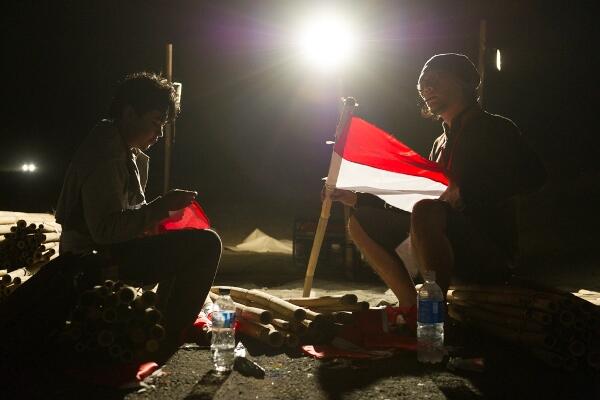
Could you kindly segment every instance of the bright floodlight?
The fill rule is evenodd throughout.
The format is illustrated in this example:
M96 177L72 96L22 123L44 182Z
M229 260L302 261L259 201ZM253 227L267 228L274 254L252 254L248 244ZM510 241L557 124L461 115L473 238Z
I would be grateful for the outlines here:
M299 44L304 57L310 62L315 64L324 69L332 69L348 60L354 50L355 44L355 38L351 29L345 22L336 16L328 15L323 15L307 21L300 35Z
M501 71L501 54L500 49L497 49L496 52L496 67L498 71Z
M23 172L32 172L36 171L37 168L35 164L31 163L25 163L27 164L23 164L21 168Z

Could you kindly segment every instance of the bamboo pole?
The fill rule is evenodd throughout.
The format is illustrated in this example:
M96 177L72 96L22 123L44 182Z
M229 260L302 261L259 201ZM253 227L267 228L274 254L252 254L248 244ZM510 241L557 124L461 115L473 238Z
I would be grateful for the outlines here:
M242 304L249 306L264 308L284 317L287 319L293 319L299 321L306 318L306 310L277 297L255 289L249 290L235 287L221 286L216 286L211 289L211 291L218 293L219 289L229 289L231 297L236 301Z
M254 307L247 306L239 304L236 304L236 317L238 317L255 322L266 324L270 323L274 317L270 311Z
M449 306L456 308L460 313L465 315L467 318L481 322L495 324L518 331L537 332L544 332L545 330L543 326L532 321L525 319L525 316L515 317L504 314L496 314L474 307L466 307L453 304Z
M280 330L289 331L291 331L291 322L283 319L277 318L273 318L271 322L271 324L275 327Z
M468 301L478 303L489 303L501 305L532 308L547 312L555 312L558 310L558 306L556 302L552 300L538 296L526 295L507 293L481 292L460 290L449 290L447 294L448 301L451 302L458 300Z
M0 224L0 234L5 234L9 233L14 232L14 226L12 225L6 225Z
M3 225L11 225L16 223L17 219L17 217L8 215L4 215L0 214L0 224ZM2 213L1 210L0 213Z
M309 308L323 306L343 304L346 305L356 304L358 300L356 294L343 294L345 295L333 296L325 296L314 298L308 298L304 297L300 298L289 298L285 300L293 304L303 307Z
M57 223L54 215L47 213L30 213L11 211L0 211L0 222L3 224L11 223L15 223L19 220L36 221L45 221L53 223Z
M253 321L242 319L237 320L239 321L238 328L237 328L239 332L248 336L255 338L268 345L274 347L281 347L283 344L285 339L283 334L274 328L273 325L260 324Z
M295 321L288 321L283 319L277 318L272 318L271 324L281 331L288 331L294 333L299 336L305 336L307 329L307 325L305 325L301 322Z
M61 234L59 233L45 233L47 234L43 234L43 243L59 242Z
M303 297L309 297L311 292L315 269L327 226L332 202L331 197L334 190L339 172L340 162L339 157L335 157L335 152L333 152L327 178L325 185L325 197L322 204L322 208L313 243L306 272L303 293ZM344 106L336 129L335 140L338 140L347 128L351 117L357 104L353 98L346 98L344 101Z
M330 316L310 310L306 310L306 314L305 318L310 320L313 321L318 321L323 322L328 321L332 322L333 318Z
M517 319L520 318L530 319L543 325L550 325L553 320L552 315L548 313L535 310L528 309L521 307L484 303L480 303L455 299L452 299L451 304L466 307L472 307L492 313L496 314L509 316Z
M49 221L45 221L29 220L28 219L29 223L28 227L30 231L35 230L51 232L61 232L62 228L60 224ZM16 222L17 221L16 218L11 218L14 222L3 224L5 223L1 223L2 220L0 216L0 234L10 233L17 231Z
M368 310L370 307L369 303L365 301L361 301L354 304L342 304L323 306L313 307L314 310L323 313L329 313L341 311L353 311L357 312L364 311Z
M340 312L336 312L332 313L333 317L334 317L334 321L343 324L351 324L355 322L355 319L353 314L349 312L343 311L338 311Z

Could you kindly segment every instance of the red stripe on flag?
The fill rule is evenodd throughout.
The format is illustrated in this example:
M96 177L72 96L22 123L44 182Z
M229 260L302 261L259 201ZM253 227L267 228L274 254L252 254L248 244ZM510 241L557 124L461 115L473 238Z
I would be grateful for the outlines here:
M408 147L386 132L360 118L353 116L350 121L348 127L337 140L333 150L346 160L379 169L408 175L424 177L448 185L448 180L443 169L436 163L426 159Z

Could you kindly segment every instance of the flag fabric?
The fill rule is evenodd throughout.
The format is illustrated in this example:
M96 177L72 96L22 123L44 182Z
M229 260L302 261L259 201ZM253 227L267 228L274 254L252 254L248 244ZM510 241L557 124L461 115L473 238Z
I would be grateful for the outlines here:
M170 217L160 222L157 228L157 233L163 233L169 231L187 229L206 229L210 228L210 221L202 208L198 202L193 201L190 205L181 210L171 213Z
M424 199L438 198L446 188L448 180L442 167L436 163L426 159L384 131L360 118L353 116L348 122L347 126L335 143L330 172L327 178L327 184L338 188L374 194L393 206L410 212L417 201Z

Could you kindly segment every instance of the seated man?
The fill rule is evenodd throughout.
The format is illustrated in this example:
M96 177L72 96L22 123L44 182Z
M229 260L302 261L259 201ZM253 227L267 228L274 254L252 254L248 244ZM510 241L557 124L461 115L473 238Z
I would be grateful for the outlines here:
M110 119L102 120L91 132L78 149L68 169L56 211L56 220L63 226L59 251L86 254L97 251L118 266L118 279L140 286L160 283L158 291L159 307L163 313L168 342L174 350L179 343L183 330L190 326L197 316L212 284L219 262L222 248L219 236L213 230L194 230L176 231L154 236L144 236L161 221L169 216L169 212L179 210L189 205L195 198L196 191L172 190L148 203L144 195L148 174L148 156L143 153L163 136L163 126L174 119L179 111L175 88L164 79L151 73L137 73L126 77L117 90L109 111ZM103 276L93 276L94 280L101 280Z
M545 181L545 171L538 158L526 143L514 123L506 118L483 111L477 103L477 89L480 83L480 77L473 63L463 54L438 54L426 62L419 77L417 88L424 103L424 114L442 120L443 133L434 143L430 158L444 166L450 183L439 199L418 201L410 214L392 207L373 195L340 190L335 191L332 198L354 208L348 227L353 240L375 270L398 298L400 307L413 307L416 303L416 293L412 279L395 251L396 247L410 235L414 252L421 271L432 270L436 272L436 280L445 294L452 280L483 283L500 282L508 277L517 260L517 196L538 188Z

